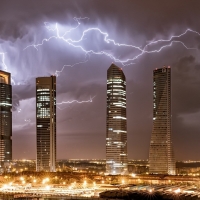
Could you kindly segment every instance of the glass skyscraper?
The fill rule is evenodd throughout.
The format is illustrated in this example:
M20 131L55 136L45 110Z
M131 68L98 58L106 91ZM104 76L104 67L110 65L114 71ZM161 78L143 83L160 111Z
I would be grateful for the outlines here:
M150 144L149 161L149 173L158 174L166 174L175 175L175 163L172 145L171 132L171 67L164 67L159 69L155 69L153 72L153 127Z
M106 172L109 174L123 174L127 172L127 129L126 106L126 79L122 69L113 64L112 64L107 71L107 116L106 139Z
M12 159L12 111L12 94L11 77L10 73L6 72L0 70L0 169L2 172L6 168L8 168L9 163Z
M36 78L36 123L37 137L36 141L37 145L37 149L36 170L39 171L46 171L53 172L57 169L55 169L56 159L56 79L55 75L50 77L42 77Z

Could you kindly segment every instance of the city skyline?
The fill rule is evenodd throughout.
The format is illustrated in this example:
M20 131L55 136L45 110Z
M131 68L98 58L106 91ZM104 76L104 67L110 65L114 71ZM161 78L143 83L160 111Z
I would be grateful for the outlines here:
M127 105L128 159L148 159L149 143L153 126L152 121L153 116L152 109L153 102L152 93L152 70L165 66L171 66L172 72L172 136L175 155L177 160L189 159L194 160L200 159L198 154L199 148L198 142L200 138L199 134L200 100L199 86L200 82L199 69L200 65L199 50L200 45L199 14L200 3L196 1L191 2L183 1L169 2L165 1L161 2L154 1L144 2L128 1L104 2L98 0L94 2L89 0L77 1L42 1L27 2L23 0L12 2L1 0L0 17L0 38L1 42L0 51L0 68L12 74L13 102L13 159L35 159L36 152L35 85L35 77L57 75L57 123L57 146L58 159L67 158L105 158L106 110L106 76L107 68L113 63L123 69L127 84ZM132 58L131 62L123 63L118 62ZM63 34L67 40L71 37L71 42L62 39ZM81 45L85 49L81 49L74 45ZM42 39L52 37L47 42ZM82 35L84 40L78 42ZM100 53L95 55L94 51Z

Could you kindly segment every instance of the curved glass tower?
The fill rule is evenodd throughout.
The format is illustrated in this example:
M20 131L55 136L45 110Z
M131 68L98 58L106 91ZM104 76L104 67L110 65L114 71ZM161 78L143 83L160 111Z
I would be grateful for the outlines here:
M172 145L171 132L171 67L164 67L159 69L155 69L153 72L153 127L150 144L149 161L149 173L158 174L166 174L175 175L175 163Z
M127 172L127 129L126 106L126 79L122 69L113 64L112 64L107 71L107 116L106 139L106 172L109 174L123 174Z
M1 170L3 170L8 167L9 163L12 159L12 111L12 94L11 77L10 73L6 72L0 70L0 166Z

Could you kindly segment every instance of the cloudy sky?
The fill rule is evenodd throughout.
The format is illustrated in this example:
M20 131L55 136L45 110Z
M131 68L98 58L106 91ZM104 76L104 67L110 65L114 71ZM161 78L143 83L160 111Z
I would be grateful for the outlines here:
M36 154L35 98L35 78L41 76L49 76L57 73L57 102L77 100L86 101L93 98L92 102L84 103L66 103L57 107L57 151L58 159L73 158L105 158L106 114L106 78L107 70L112 62L122 68L127 78L128 149L129 159L147 159L152 128L152 97L152 70L164 66L171 66L172 70L172 135L176 160L184 160L188 159L195 160L200 159L200 130L200 53L200 4L198 0L187 1L183 0L170 1L164 0L151 0L147 1L123 0L34 0L30 1L24 0L0 0L0 54L0 69L12 72L13 98L13 159L19 159L26 158L35 160Z

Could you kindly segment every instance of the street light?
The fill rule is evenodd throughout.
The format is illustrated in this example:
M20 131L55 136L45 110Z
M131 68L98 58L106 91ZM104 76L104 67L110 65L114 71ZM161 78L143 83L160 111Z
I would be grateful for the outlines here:
M181 193L179 192L181 191L179 187L178 189L174 191L176 194Z
M86 179L83 184L84 187L86 187L87 183Z
M94 181L93 183L94 189L96 187L96 183Z
M131 175L132 177L136 177L136 174L132 173Z
M44 188L46 188L46 190L50 190L50 186L48 185Z

